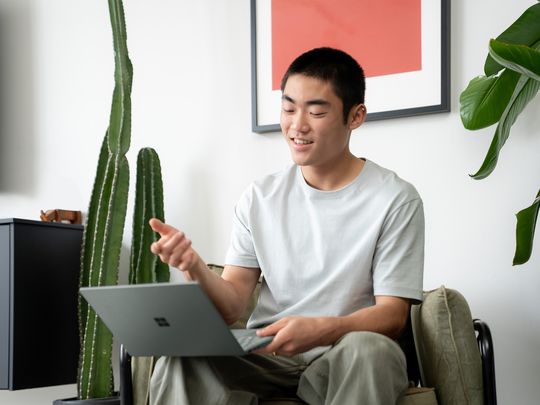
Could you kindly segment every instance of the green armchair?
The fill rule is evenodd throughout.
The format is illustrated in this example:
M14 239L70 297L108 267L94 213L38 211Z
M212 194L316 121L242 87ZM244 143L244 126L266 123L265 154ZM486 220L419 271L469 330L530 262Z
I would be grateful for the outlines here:
M496 405L496 393L493 345L490 331L487 324L477 319L472 319L469 307L464 297L457 291L441 287L435 290L425 292L423 304L412 305L410 320L407 330L399 342L407 357L408 371L411 386L396 405ZM147 403L149 379L151 370L141 373L132 374L132 358L121 346L120 355L120 396L122 405L143 405ZM233 327L244 327L256 304L260 287L259 283L244 316ZM299 398L277 398L259 402L263 405L290 405L303 403ZM223 266L209 265L212 270L221 275Z

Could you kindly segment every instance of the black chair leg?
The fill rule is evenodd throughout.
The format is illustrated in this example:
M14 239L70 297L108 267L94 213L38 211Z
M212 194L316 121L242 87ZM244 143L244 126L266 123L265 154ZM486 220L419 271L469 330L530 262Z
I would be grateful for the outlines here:
M125 349L123 345L121 345L120 350L120 405L133 405L133 389L131 363L131 357Z
M484 397L484 405L497 405L496 392L495 370L494 359L494 352L492 338L490 330L486 323L478 319L474 319L473 324L474 328L477 333L477 340L481 356L482 362Z

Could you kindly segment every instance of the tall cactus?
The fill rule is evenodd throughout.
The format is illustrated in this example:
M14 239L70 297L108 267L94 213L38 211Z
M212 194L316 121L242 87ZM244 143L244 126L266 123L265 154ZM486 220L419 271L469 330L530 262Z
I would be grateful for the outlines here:
M130 146L132 66L128 56L124 12L121 0L108 0L115 55L115 81L109 125L101 150L83 238L80 286L95 286L116 284L118 280L118 271L120 254L127 204L129 181L129 167L125 155ZM112 335L95 313L81 298L79 304L79 324L81 336L81 347L78 376L78 395L80 399L110 397L113 392L113 378L111 362L112 344Z
M137 170L135 204L133 223L133 231L129 280L130 284L161 282L169 281L169 267L150 251L150 245L158 239L158 235L149 227L148 222L151 218L157 218L164 221L163 197L163 190L159 157L153 148L144 148L139 151L137 163ZM132 362L132 371L133 385L138 387L133 393L133 405L147 405L149 396L148 387L154 365L154 357L133 357Z

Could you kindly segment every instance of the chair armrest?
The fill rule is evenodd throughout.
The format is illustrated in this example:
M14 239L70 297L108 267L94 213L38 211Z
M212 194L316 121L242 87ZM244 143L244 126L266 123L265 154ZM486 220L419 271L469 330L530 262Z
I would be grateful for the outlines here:
M131 357L122 344L120 347L120 368L119 372L120 376L120 405L133 405L133 389L132 376Z
M477 333L477 341L481 357L482 363L483 384L484 390L484 401L485 405L497 405L496 394L496 382L495 377L494 354L493 344L490 329L486 323L479 319L474 319L473 324L474 328Z

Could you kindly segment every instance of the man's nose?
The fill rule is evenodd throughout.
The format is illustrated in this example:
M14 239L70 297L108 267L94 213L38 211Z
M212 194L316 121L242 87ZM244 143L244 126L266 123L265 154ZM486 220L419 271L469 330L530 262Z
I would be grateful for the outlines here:
M299 132L306 132L309 130L309 126L308 122L304 113L300 112L299 112L293 117L293 121L291 127L295 130Z

